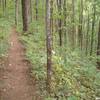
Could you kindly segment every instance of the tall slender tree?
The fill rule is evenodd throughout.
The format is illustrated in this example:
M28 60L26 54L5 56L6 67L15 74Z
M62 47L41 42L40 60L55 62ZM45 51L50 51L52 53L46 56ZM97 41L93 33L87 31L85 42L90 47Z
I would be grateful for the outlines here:
M91 44L90 55L92 55L93 51L94 39L95 26L95 21L96 17L95 19L96 15L96 9L95 0L93 3L93 16L92 25L92 29L91 40Z
M72 0L72 48L76 47L75 46L75 33L76 35L75 28L75 0Z
M52 48L53 46L53 0L51 0L50 3L50 25L52 37Z
M19 10L18 4L19 6L19 0L15 0L15 24L17 27L18 21L18 17L19 11L18 13Z
M47 90L50 94L51 90L51 82L52 68L52 37L50 23L50 15L51 17L50 12L50 0L46 0L46 31L47 43L46 41L47 47Z
M30 20L29 14L30 15L29 13L30 9L29 3L30 4L29 0L22 0L22 13L23 25L23 31L26 32L27 32L29 27L29 21L30 23L29 19Z
M79 7L79 20L78 33L78 38L79 42L78 40L79 46L81 49L82 51L82 47L83 35L82 31L83 19L83 0L80 0Z
M59 15L58 23L58 27L59 39L59 45L62 46L62 21L61 17L62 13L61 11L62 7L62 0L57 0L58 11Z
M31 23L33 19L32 16L33 16L32 9L32 0L30 0L30 21Z
M89 10L88 9L88 14L87 18L88 16L87 21L87 26L86 39L86 56L88 53L88 49L89 41L88 37L89 39L89 35L90 25L89 27L90 23L90 19Z
M64 42L66 46L67 38L66 28L67 22L66 24L67 13L66 0L64 0L63 9L64 9L63 13L64 12L63 16L64 14Z
M100 56L100 20L99 22L99 27L98 34L98 38L97 51L97 56ZM98 59L97 63L99 70L100 68L100 61Z
M35 4L36 16L36 21L38 18L38 0L35 0Z

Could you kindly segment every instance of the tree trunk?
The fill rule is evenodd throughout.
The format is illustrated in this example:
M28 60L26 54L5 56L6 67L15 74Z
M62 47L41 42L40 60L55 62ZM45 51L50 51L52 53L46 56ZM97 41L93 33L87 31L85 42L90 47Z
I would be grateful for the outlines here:
M30 23L29 18L29 7L30 9L29 5L29 3L30 5L29 0L22 0L22 13L23 25L23 31L26 32L28 31L29 25L29 21Z
M46 0L46 30L47 44L47 90L49 94L51 91L51 81L52 67L52 36L51 32L50 28L51 30L50 25L50 15L51 17L50 12L50 0Z
M66 46L67 41L67 37L66 28L66 21L67 13L66 15L67 11L66 4L66 0L64 0L64 6L63 4L64 14L64 42Z
M92 55L93 51L94 39L94 34L95 30L94 32L95 26L95 17L96 13L95 15L96 11L96 7L94 3L93 6L93 12L94 10L93 15L92 28L91 40L91 44L90 55Z
M62 46L62 26L61 13L61 8L62 4L61 0L57 0L58 11L59 15L58 23L58 27L59 39L59 45Z
M72 47L74 50L75 44L75 33L76 35L75 28L75 2L76 1L72 0Z
M18 23L18 12L19 14L18 10L19 12L18 8L19 2L18 1L20 0L15 0L15 24L17 27Z
M50 16L51 14L50 19L50 25L52 37L52 49L53 47L53 0L51 0L50 3Z
M100 20L99 22L99 29L98 34L98 38L97 51L97 56L100 56ZM98 59L97 64L98 69L100 69L100 59L99 61Z
M87 23L87 27L86 40L86 55L88 55L88 48L89 42L88 37L89 39L89 32L90 28L89 24L90 26L89 21L89 16L90 18L89 14L89 10L88 12L88 16Z
M82 47L83 35L82 30L83 18L83 0L81 0L80 3L79 11L80 9L79 14L79 25L78 30L79 42L78 40L79 44L79 49L80 47L82 51Z
M35 8L36 12L36 20L38 20L38 0L35 0L35 6L36 10Z

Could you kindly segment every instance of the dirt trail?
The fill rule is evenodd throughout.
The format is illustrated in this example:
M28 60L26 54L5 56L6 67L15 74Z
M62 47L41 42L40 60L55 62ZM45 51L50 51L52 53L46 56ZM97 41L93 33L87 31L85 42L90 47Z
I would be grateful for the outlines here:
M18 35L15 30L16 29L12 29L12 33L10 37L10 42L11 46L9 52L8 51L8 56L7 67L5 69L3 77L3 88L2 92L3 91L1 95L1 99L0 100L41 100L36 96L35 89L35 83L33 87L33 82L32 82L30 77L29 74L29 64L25 60L23 47L19 41L18 39Z

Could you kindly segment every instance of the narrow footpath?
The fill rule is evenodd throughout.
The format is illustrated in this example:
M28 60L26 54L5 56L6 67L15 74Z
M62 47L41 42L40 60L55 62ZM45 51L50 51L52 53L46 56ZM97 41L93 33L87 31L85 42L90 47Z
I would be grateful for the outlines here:
M25 55L24 57L25 53L23 47L24 46L20 43L19 39L18 34L15 29L16 28L13 28L11 34L9 41L11 46L10 47L8 54L8 59L6 63L7 63L5 69L3 73L3 87L1 91L2 91L1 94L0 100L40 100L38 96L36 94L36 88L34 80L33 82L29 74L29 65L27 61L25 59Z

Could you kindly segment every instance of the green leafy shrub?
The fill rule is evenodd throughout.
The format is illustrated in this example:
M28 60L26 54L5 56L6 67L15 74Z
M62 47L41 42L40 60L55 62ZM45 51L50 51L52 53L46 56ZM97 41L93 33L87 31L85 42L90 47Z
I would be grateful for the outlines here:
M59 49L59 48L56 43L56 45L54 48L55 51L53 51L54 53L52 59L53 63L52 70L52 80L51 89L52 91L51 96L47 96L46 89L46 50L45 46L46 48L44 29L41 22L34 22L31 24L30 31L31 34L26 34L28 35L23 34L21 38L24 42L24 44L26 48L26 55L27 57L31 62L33 66L32 69L32 73L30 73L34 76L35 75L38 82L38 86L40 90L41 94L45 99L43 100L57 100L55 99L62 100L95 100L96 96L99 96L100 94L99 90L100 86L99 84L100 84L99 78L100 72L98 71L97 73L96 65L96 61L97 57L96 56L92 57L82 55L79 51L79 50L72 51L71 49L67 49L63 47ZM57 42L53 41L55 45L55 43Z
M81 58L76 52L72 52L72 53L67 52L66 55L67 55L66 58L66 63L63 59L63 57L56 55L53 56L54 65L53 66L53 91L55 94L59 94L59 93L61 94L57 96L59 97L60 96L65 96L66 98L74 96L76 96L74 97L78 99L76 100L94 100L96 97L96 92L95 83L97 72L95 63L94 63L85 57L83 57ZM72 100L74 100L73 98Z
M9 32L12 24L9 20L4 18L0 18L0 57L4 56L7 51L9 44L8 46L8 41L9 33L11 32Z

